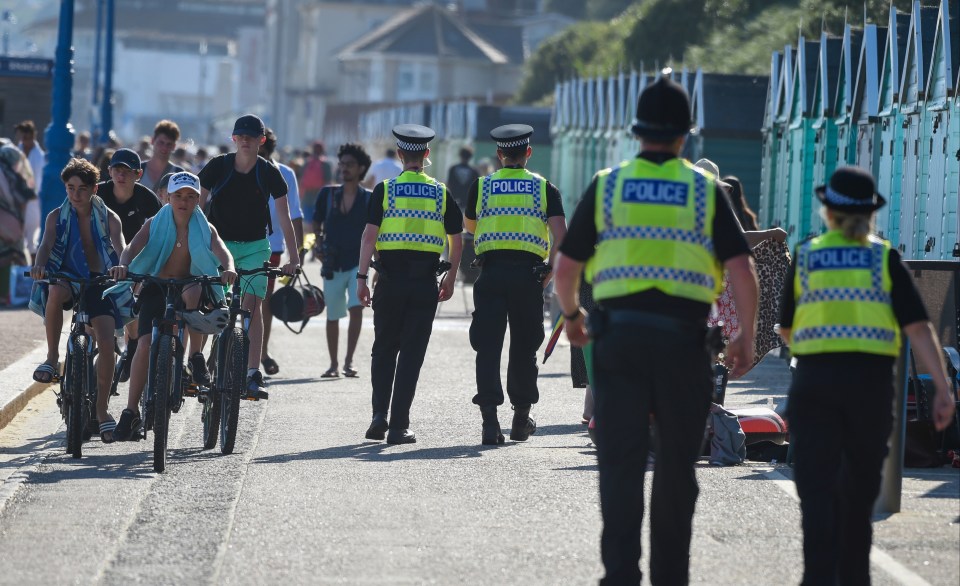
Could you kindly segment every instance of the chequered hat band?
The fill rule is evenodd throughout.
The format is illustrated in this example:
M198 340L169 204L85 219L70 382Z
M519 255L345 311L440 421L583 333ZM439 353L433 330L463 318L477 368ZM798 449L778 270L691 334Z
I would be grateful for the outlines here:
M428 143L413 143L397 139L397 147L402 150L414 152L419 151L426 151L429 147Z
M530 144L530 138L528 137L519 140L504 142L497 141L496 143L499 148L511 148L523 146Z
M874 197L864 199L848 197L827 186L825 192L825 196L828 201L836 205L861 206L872 206L876 204L876 201Z

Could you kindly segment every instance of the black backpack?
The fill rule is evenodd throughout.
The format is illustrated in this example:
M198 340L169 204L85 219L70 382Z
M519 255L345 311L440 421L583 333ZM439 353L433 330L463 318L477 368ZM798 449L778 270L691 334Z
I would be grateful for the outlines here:
M203 211L211 222L213 221L213 200L227 184L234 173L236 153L229 153L224 156L224 164L227 169L227 171L223 177L210 191L205 207ZM263 202L268 224L269 234L273 234L272 218L270 213L269 204L270 192L264 188L261 178L261 165L266 164L270 165L274 164L258 155L257 161L254 168L256 181L261 193L265 195L264 202Z

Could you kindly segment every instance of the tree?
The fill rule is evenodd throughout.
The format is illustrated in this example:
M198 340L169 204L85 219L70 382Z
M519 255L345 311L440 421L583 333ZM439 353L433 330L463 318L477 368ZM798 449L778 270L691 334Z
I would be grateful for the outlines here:
M706 0L648 0L641 5L631 30L624 41L624 48L628 59L634 67L640 68L642 63L649 65L656 60L665 64L670 58L681 59L689 45L700 41L703 35L701 28L706 19L704 13Z
M584 0L546 0L545 5L545 11L562 14L578 20L583 20L586 16L586 5Z
M618 16L633 5L638 3L632 0L588 0L585 4L587 18L595 20L608 20Z

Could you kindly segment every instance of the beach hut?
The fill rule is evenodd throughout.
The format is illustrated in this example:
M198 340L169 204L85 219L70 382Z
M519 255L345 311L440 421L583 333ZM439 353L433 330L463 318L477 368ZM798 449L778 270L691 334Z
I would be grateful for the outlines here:
M812 186L824 185L836 166L836 153L837 132L834 109L837 86L841 78L840 71L844 52L842 46L850 40L850 26L845 24L843 37L830 37L825 32L821 33L812 111L813 115L814 148ZM814 205L811 197L811 206L805 211L809 216L807 221L808 231L818 233L821 224L816 211L818 206Z
M879 55L886 39L887 28L865 23L863 38L857 71L852 109L852 119L856 129L856 165L868 171L875 176L879 165L879 148L878 144L880 127L879 123Z
M955 194L950 198L948 187L947 158L955 156L955 151L948 153L949 140L950 112L954 104L954 74L958 67L957 1L950 7L947 0L942 0L939 7L938 18L933 40L933 46L924 94L925 99L920 147L922 152L925 146L929 158L925 196L924 215L919 226L917 258L934 259L944 259L951 256L957 233L956 221L957 205Z
M958 210L960 199L960 71L957 71L957 78L954 95L954 106L950 117L948 130L949 138L947 153L947 169L946 174L947 180L946 197L951 200L951 205L953 216L949 221L948 229L952 227L954 231L953 246L951 256L955 258L960 257L960 214ZM958 156L950 156L954 153Z
M842 49L840 75L837 85L837 92L834 105L836 134L837 134L835 159L837 165L854 164L855 158L856 134L854 130L852 107L860 52L862 47L863 30L859 28L849 28L849 37L845 34Z
M772 221L771 211L775 186L776 171L779 137L775 124L777 98L783 55L780 51L774 51L771 56L770 76L768 79L763 124L761 129L762 137L761 174L760 182L759 203L757 209L758 221L761 226L769 226Z
M774 127L778 137L777 144L776 169L770 218L770 225L788 228L787 217L787 199L788 185L790 178L790 136L788 131L794 72L794 47L787 45L784 49L784 55L780 75L777 98L776 115L774 122Z
M920 149L922 136L930 131L923 128L927 122L924 115L926 80L933 47L933 41L939 9L935 7L921 7L917 0L913 5L902 77L900 84L900 111L903 116L904 136L904 148L903 173L901 185L901 203L899 223L901 231L899 248L905 259L917 259L924 245L921 240L925 225L926 193L930 158L927 148Z
M888 199L888 205L877 213L878 234L890 241L892 245L898 246L900 241L900 225L901 191L904 155L903 130L903 118L899 106L899 87L902 74L911 18L910 14L900 13L892 5L889 13L887 37L882 59L879 96L880 138L877 178L878 191Z
M812 108L819 41L808 41L801 35L798 44L788 121L789 143L789 163L790 167L786 198L786 229L790 235L789 240L792 245L810 235L809 211L812 206L814 141Z

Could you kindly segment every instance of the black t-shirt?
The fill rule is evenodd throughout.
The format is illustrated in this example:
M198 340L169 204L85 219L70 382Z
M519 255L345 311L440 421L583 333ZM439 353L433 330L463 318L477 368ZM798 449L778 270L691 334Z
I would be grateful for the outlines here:
M920 321L928 321L928 315L919 294L906 266L902 262L899 252L895 249L891 249L888 258L888 268L891 279L891 303L893 311L898 323L902 327ZM780 320L781 327L792 328L796 306L796 302L794 294L794 283L796 271L797 255L795 251L783 290L781 304Z
M448 171L448 176L446 184L449 193L460 206L464 206L469 187L476 181L479 175L473 167L465 163L460 163L451 167Z
M142 227L146 220L152 217L161 209L162 205L160 200L155 193L145 186L139 183L135 184L132 196L125 202L119 203L114 193L114 183L111 179L98 185L97 195L103 199L109 209L115 212L120 218L125 241L129 244L133 238Z
M443 220L445 232L449 234L460 234L463 230L463 219L461 209L448 193L446 199L446 207ZM367 223L378 226L382 225L383 215L384 185L381 181L374 188L367 209ZM427 257L438 258L438 254L429 252L406 250L386 250L379 253L382 260L393 259L401 261L408 260L416 261Z
M323 226L323 248L325 266L337 271L349 270L357 266L360 253L362 236L366 223L368 203L371 191L358 186L356 197L350 210L344 214L340 208L343 198L343 185L322 187L317 197L315 211L312 219L315 227ZM332 208L328 210L328 200Z
M211 191L225 180L228 173L232 172L227 182L217 194L209 194L212 199L209 221L216 227L222 239L226 241L253 242L266 238L266 231L270 221L270 214L267 197L278 199L287 195L288 187L278 168L265 160L259 159L256 166L247 173L241 173L235 169L225 169L228 155L219 155L209 161L199 174L201 186ZM260 176L258 184L257 177L258 168Z
M679 319L691 320L700 323L709 315L710 304L670 295L656 289L649 290L617 298L603 300L600 304L609 309L632 309L658 313ZM594 254L598 239L595 220L597 180L595 176L577 206L569 224L567 233L559 249L566 256L576 261L585 262ZM715 189L717 195L713 223L713 234L714 254L721 263L741 255L751 253L725 191L721 189ZM639 157L661 165L676 157L670 154L642 152Z
M548 218L565 215L561 193L555 185L547 181L546 188L546 214ZM484 258L490 260L500 259L513 261L522 260L531 260L531 262L538 262L542 259L536 255L527 251L499 250L485 253ZM466 219L477 220L476 212L480 187L479 178L470 185L466 206L464 212ZM516 166L510 166L506 168L518 169L522 167Z

